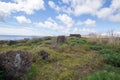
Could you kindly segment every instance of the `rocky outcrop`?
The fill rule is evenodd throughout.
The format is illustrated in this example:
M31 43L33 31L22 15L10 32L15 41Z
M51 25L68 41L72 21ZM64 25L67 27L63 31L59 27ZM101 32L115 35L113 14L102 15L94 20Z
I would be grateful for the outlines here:
M32 54L26 51L23 51L19 50L17 51L9 51L5 53L0 54L0 67L3 67L1 68L3 69L0 68L0 71L3 70L6 71L6 76L4 77L8 78L4 80L13 80L14 78L18 78L22 76L31 69L32 61Z

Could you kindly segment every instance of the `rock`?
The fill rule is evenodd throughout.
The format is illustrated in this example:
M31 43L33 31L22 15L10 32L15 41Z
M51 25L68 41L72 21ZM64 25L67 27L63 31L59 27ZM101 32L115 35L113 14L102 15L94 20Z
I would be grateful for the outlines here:
M18 41L11 40L9 42L8 40L8 45L10 45L10 46L18 43L16 42Z
M62 44L66 42L66 40L65 36L58 36L57 39L57 44Z
M49 37L44 37L44 40L51 40L52 38L48 36Z
M23 51L20 50L16 51L9 51L5 53L0 54L0 67L4 68L4 72L5 70L7 72L6 77L7 78L9 78L4 80L8 80L14 80L12 79L21 77L31 69L32 63L32 54L26 51Z
M70 37L79 37L80 39L81 35L79 34L70 34Z
M43 50L42 50L39 52L37 53L43 58L41 59L45 59L44 60L48 58L49 55L48 52L47 52Z

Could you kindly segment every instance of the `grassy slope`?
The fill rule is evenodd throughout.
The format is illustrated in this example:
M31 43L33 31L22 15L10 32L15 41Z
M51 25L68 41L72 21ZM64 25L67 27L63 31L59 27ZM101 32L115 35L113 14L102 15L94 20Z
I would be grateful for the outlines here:
M31 79L36 80L80 80L84 78L87 80L93 80L94 77L95 76L95 79L94 80L99 80L95 75L97 74L97 75L106 74L104 71L109 71L107 75L105 77L112 73L109 73L110 72L114 72L112 76L117 75L120 73L120 69L113 66L107 66L104 60L105 57L104 56L100 51L104 49L102 48L98 48L96 49L97 44L87 39L81 38L82 39L74 38L75 39L67 38L66 44L58 45L52 49L51 46L55 46L50 44L53 43L54 43L56 39L54 38L52 38L52 40L34 39L33 40L21 41L17 44L10 46L9 46L5 44L0 48L0 52L5 52L9 50L27 50L32 52L35 60L33 63L31 71L30 71L21 79L23 80L27 80ZM40 56L38 56L37 52L41 51L39 50L44 50L48 52L50 55L48 59L46 60L42 60ZM89 78L91 77L90 75L94 76L93 77L93 78ZM104 45L98 45L101 47ZM103 74L102 72L98 72L103 70ZM92 75L92 72L93 73L95 74ZM100 80L104 80L101 78ZM103 48L106 49L106 47ZM109 48L108 46L107 49ZM108 80L110 79L105 79ZM86 77L88 78L85 78Z

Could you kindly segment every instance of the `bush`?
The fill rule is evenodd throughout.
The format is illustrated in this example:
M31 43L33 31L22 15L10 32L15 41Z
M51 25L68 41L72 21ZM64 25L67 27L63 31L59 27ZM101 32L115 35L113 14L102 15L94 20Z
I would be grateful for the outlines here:
M112 72L102 71L100 72L94 73L93 75L86 77L88 78L82 79L85 80L120 80L120 78L119 74Z
M120 54L116 53L112 54L105 54L105 61L108 65L109 64L113 66L120 67Z
M33 44L37 45L41 44L43 40L40 38L35 38L28 40L29 41L25 44L30 45L35 45Z
M83 39L79 38L73 38L70 42L72 43L83 44L87 43L87 41Z
M100 53L105 54L112 54L114 52L112 50L108 49L104 49L100 50Z
M104 48L101 46L90 46L90 49L98 51L102 50Z

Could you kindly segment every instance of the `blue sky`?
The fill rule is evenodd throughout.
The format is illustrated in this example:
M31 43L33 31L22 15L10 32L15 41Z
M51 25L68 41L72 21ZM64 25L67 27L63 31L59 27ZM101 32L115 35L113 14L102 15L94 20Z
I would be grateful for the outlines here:
M68 35L71 33L75 33L84 35L87 34L92 33L96 33L104 35L109 32L113 30L115 34L120 35L120 0L0 0L0 35L32 35L47 36Z

